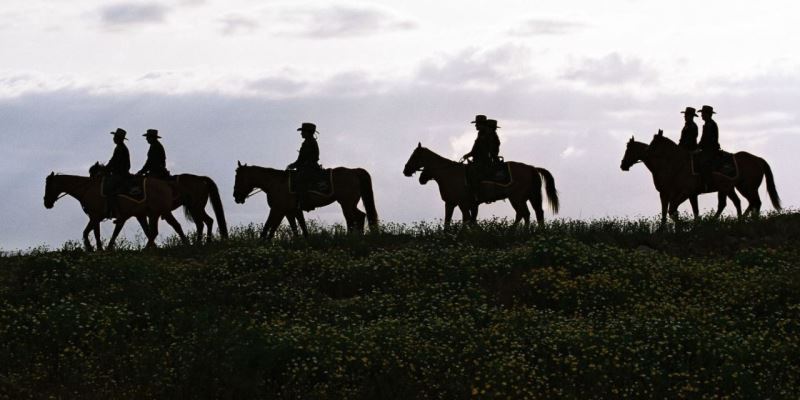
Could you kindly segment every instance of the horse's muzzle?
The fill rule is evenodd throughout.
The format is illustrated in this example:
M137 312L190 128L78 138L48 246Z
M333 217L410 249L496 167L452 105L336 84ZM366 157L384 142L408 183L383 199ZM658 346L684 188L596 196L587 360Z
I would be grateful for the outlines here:
M54 201L49 201L46 199L44 199L44 207L47 209L52 209L54 206Z
M411 177L416 171L413 169L407 166L406 166L403 171L403 174L407 177Z

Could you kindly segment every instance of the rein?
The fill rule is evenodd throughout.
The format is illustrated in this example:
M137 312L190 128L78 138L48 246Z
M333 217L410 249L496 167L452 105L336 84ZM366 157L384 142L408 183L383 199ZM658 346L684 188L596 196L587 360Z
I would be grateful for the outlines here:
M245 199L252 197L252 196L257 194L261 192L263 192L263 190L259 188L256 188L255 191L254 191L245 197Z

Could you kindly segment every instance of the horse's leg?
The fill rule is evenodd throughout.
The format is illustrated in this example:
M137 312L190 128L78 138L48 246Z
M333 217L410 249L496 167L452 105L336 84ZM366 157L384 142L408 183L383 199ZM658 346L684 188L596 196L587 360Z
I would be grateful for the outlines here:
M476 202L470 209L470 215L472 224L473 223L477 223L478 213L478 211L480 203Z
M451 223L453 213L455 208L455 204L453 203L447 203L446 201L445 205L445 209L444 226L445 229L448 229ZM462 213L463 215L463 210Z
M96 219L92 221L93 223L93 229L96 242L96 246L98 251L102 251L103 247L100 234L101 234L100 229L100 219Z
M713 218L713 219L717 220L725 209L727 202L727 193L722 191L720 191L716 194L718 194L718 205L717 210Z
M458 204L458 207L462 215L462 228L472 221L470 207L467 206L463 204Z
M261 233L260 238L266 241L271 240L274 236L276 230L282 220L284 216L282 213L278 212L271 208Z
M83 232L83 238L85 247L87 252L90 252L95 251L94 250L89 240L89 234L94 228L94 220L90 219L85 228Z
M293 235L293 237L297 237L298 236L297 223L296 218L291 214L287 214L286 217Z
M155 241L157 237L158 233L158 224L160 216L156 214L149 217L150 234L151 234L147 244L146 244L145 248L153 248L157 247ZM185 241L185 236L183 238ZM171 212L169 215L171 216Z
M515 199L511 200L511 204L515 211L516 215L515 222L513 223L513 227L516 227L520 221L520 220L524 220L526 228L529 227L530 219L530 212L527 206L527 199Z
M690 202L693 213L694 219L696 222L699 218L699 217L698 195L693 195L689 197Z
M540 190L534 190L528 200L531 204L534 210L538 225L542 226L544 223L543 199Z
M741 204L740 200L737 194L735 189L731 189L731 190L728 194L728 196L734 205L736 209L737 214L737 218L741 219L742 215Z
M112 250L115 246L115 242L125 223L129 217L121 218L117 218L114 224L115 226L114 230L107 246L107 250ZM147 234L147 231L144 232Z
M667 221L666 221L668 210L669 203L668 196L664 193L660 192L661 210L661 221L660 225L658 229L659 231L663 230L666 226Z
M200 214L204 223L205 223L207 230L207 242L209 242L213 240L213 231L214 219L209 216L205 211L206 210L202 209ZM198 236L202 239L202 234Z
M299 211L295 216L300 227L304 238L308 238L308 232L306 224L303 213Z
M188 245L188 240L183 231L181 226L174 216L169 211L163 215L164 220L176 231L176 232L184 245Z

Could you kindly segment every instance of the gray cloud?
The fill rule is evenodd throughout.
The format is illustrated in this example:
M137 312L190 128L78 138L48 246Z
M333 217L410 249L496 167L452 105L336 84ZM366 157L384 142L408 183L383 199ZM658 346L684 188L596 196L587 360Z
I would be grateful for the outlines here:
M100 17L103 24L107 27L112 28L116 28L134 25L155 24L163 22L170 11L168 7L158 3L125 2L104 6L99 10Z
M296 9L284 11L281 16L285 22L291 23L290 27L282 31L283 34L313 38L332 38L349 37L415 29L418 25L414 21L400 17L385 9L371 6L347 6L339 5L318 9Z
M466 49L458 53L423 62L417 71L416 77L419 81L430 84L447 85L482 84L492 86L501 85L517 77L508 70L527 70L529 53L526 48L507 45L485 51L479 51L474 48Z
M657 75L655 71L645 66L641 60L634 58L623 58L619 53L612 53L603 57L595 59L584 59L568 68L563 77L570 80L581 81L591 84L608 85L619 84L629 82L646 82L653 81Z
M247 88L258 93L282 96L290 96L299 94L304 89L308 86L309 83L289 78L273 77L266 77L250 82Z
M551 19L529 19L521 24L520 26L509 31L510 35L518 36L558 35L568 34L579 30L585 28L585 24L575 22Z

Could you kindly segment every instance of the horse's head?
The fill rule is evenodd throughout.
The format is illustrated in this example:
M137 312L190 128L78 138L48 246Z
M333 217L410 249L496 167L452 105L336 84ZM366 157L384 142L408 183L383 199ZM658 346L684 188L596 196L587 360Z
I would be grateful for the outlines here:
M412 176L416 172L422 170L424 165L424 156L426 148L421 146L421 141L414 150L411 155L404 167L403 174L408 177Z
M46 181L45 193L44 198L44 204L45 208L49 209L53 208L54 204L61 192L61 189L56 188L55 179L55 173L51 171L51 174L47 176Z
M234 191L233 193L234 199L237 204L243 204L248 196L253 190L255 186L254 179L252 175L253 169L245 164L244 165L237 161L238 165L236 170L235 177Z
M418 179L420 184L424 185L429 181L433 179L433 177L431 173L427 170L426 169L422 169L420 175Z
M648 147L646 144L640 142L636 142L633 136L628 142L626 148L620 167L623 171L627 171L635 164L641 161L645 155Z
M99 162L97 162L89 168L89 176L91 177L95 177L102 176L106 174L106 166Z

